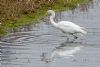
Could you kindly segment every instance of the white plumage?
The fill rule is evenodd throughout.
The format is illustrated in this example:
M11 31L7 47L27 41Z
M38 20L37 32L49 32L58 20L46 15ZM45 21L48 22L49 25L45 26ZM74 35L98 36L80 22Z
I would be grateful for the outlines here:
M70 34L71 33L79 33L86 34L86 31L83 30L82 27L79 26L71 22L67 21L62 21L57 23L58 28L64 31L65 32Z
M53 25L54 26L62 31L67 34L72 35L73 35L75 39L79 38L73 34L75 34L78 33L82 35L88 33L82 28L84 27L80 27L80 26L73 23L69 21L61 21L57 23L54 21L55 16L55 12L52 10L48 10L47 12L50 16L50 21Z

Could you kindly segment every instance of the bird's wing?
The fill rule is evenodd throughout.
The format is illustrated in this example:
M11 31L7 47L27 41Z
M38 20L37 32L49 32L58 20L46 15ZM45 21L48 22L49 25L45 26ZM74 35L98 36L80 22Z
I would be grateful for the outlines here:
M86 33L82 28L81 26L80 28L80 26L73 23L69 21L62 21L58 23L58 26L62 29L66 31L75 32L80 32L85 34Z
M75 28L79 28L81 27L69 21L62 21L58 23L58 25L68 27Z

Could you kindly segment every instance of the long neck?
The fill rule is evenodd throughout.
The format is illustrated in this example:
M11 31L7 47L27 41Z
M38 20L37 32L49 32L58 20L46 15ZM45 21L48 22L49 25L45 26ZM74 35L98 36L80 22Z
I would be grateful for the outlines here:
M55 13L53 13L50 17L50 22L55 26L57 26L57 24L54 20L55 16Z

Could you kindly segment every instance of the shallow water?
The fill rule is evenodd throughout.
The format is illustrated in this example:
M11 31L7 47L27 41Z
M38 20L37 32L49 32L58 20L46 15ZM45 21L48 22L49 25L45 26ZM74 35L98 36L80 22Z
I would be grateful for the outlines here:
M72 12L72 10L61 12L56 14L56 21L64 20L68 20L73 22L81 26L86 28L88 32L88 34L78 39L73 43L70 43L66 42L66 35L59 30L52 26L50 22L48 21L45 22L41 21L40 21L41 23L34 25L30 24L23 27L18 30L11 30L9 34L3 38L1 39L0 44L0 66L3 67L67 67L65 66L72 67L99 67L100 65L100 4L99 0L94 0L94 1L88 4L84 4L79 6L74 10Z

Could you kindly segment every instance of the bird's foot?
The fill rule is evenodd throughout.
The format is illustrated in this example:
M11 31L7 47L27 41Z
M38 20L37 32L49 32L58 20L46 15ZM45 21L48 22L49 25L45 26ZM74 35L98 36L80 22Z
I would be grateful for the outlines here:
M73 37L76 39L79 37L75 36Z
M70 43L74 43L77 38L78 40L78 37L72 34L73 36L73 38L71 39L69 38L68 37L66 42Z

